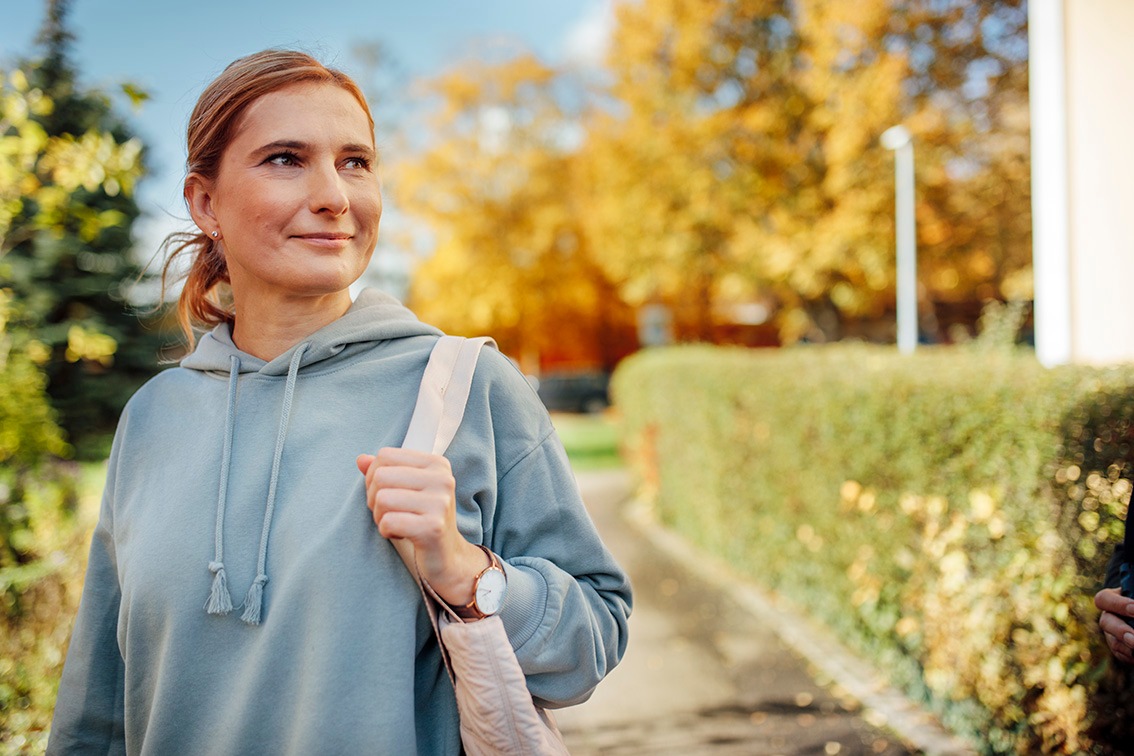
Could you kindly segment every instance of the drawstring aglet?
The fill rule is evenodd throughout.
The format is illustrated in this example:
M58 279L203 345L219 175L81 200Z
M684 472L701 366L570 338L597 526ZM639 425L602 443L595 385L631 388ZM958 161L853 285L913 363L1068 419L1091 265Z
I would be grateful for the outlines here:
M233 606L227 584L225 569L222 562L215 561L209 563L209 569L214 575L209 597L205 606L206 613L213 615L226 615L232 611Z
M260 574L255 579L250 587L243 604L244 608L241 620L250 625L259 625L261 620L261 614L263 587L268 579L266 575Z

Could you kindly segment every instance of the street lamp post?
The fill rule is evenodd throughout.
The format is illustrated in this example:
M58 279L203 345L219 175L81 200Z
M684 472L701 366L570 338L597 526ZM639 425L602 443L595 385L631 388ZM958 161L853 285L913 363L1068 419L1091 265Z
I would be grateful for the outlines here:
M885 130L880 139L882 146L895 152L897 276L897 338L899 351L905 354L912 353L916 346L918 335L915 205L914 182L914 159L911 135L903 125L897 125Z

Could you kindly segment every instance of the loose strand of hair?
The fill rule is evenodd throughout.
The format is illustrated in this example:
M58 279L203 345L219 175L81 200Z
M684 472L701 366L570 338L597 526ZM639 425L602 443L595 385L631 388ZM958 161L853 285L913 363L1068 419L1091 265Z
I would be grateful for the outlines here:
M170 287L180 281L185 281L177 302L177 320L190 349L196 343L196 330L200 328L207 329L232 320L233 314L225 304L218 289L228 282L227 268L214 240L209 239L204 233L176 232L167 237L162 246L165 258L161 276L161 302L165 300ZM173 271L174 265L185 256L192 259L187 271Z

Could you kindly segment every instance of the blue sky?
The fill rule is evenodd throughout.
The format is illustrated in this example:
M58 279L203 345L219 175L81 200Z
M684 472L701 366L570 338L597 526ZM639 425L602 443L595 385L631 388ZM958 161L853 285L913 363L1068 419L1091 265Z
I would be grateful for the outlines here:
M350 50L358 43L379 42L409 76L429 76L485 48L501 43L529 48L549 62L586 61L601 53L610 16L610 0L444 0L411 2L380 0L196 0L187 3L168 0L73 0L70 25L77 35L74 58L84 84L111 89L126 80L140 85L153 96L137 114L121 108L150 148L151 175L140 188L139 201L147 217L137 228L140 255L147 258L163 235L184 225L176 220L185 218L180 189L184 163L184 129L187 116L203 86L234 58L271 46L297 47L349 72L359 73ZM44 10L39 0L0 0L0 66L8 67L14 58L31 52Z

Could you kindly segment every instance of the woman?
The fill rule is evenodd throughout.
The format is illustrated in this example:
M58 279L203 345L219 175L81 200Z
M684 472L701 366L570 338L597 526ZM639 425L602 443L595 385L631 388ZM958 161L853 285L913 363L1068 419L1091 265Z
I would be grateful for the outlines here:
M1119 543L1108 565L1103 589L1096 593L1094 600L1096 607L1100 611L1099 624L1104 636L1104 640L1115 659L1126 664L1134 664L1134 627L1127 621L1134 618L1134 600L1124 595L1120 588L1120 571L1127 561L1124 543Z
M265 51L233 62L202 94L189 123L185 198L200 234L181 238L171 258L193 259L178 306L183 327L213 326L181 365L154 378L131 399L119 423L80 609L61 683L48 752L351 754L457 753L460 739L454 696L416 586L387 538L406 538L414 543L421 573L443 600L471 619L498 611L537 702L553 708L583 701L624 652L631 593L626 578L601 543L580 501L565 455L534 392L505 358L486 349L477 369L463 423L445 457L400 449L429 353L439 334L389 297L368 289L352 304L347 287L363 273L375 246L381 209L371 114L355 82L299 52ZM501 605L478 606L473 587L497 562L507 578Z

